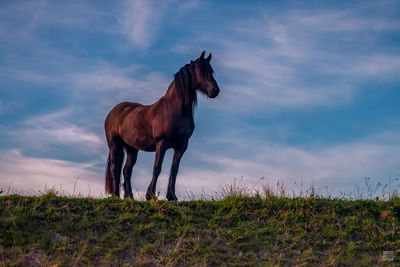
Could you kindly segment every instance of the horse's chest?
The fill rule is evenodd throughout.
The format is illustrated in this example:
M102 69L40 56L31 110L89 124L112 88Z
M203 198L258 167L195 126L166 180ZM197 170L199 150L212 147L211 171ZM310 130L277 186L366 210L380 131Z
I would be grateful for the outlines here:
M184 138L188 138L187 139L192 135L194 128L194 123L189 120L181 120L183 121L173 123L169 129L171 133L171 137L176 137L180 139Z
M174 143L186 141L189 139L192 134L194 129L194 125L193 120L185 119L182 119L178 120L172 120L168 122L165 122L163 132L164 136L168 139L169 142Z

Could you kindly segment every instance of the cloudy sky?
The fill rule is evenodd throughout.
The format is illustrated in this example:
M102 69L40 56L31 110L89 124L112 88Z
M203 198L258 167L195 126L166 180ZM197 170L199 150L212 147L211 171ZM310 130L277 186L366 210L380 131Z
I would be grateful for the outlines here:
M297 191L300 186L313 184L318 188L328 187L330 192L350 191L362 185L365 177L370 177L375 182L387 182L400 177L400 7L399 1L244 1L240 3L229 1L6 1L0 3L0 189L32 194L54 186L61 191L104 196L104 169L108 153L103 128L104 119L112 107L123 100L151 104L164 94L175 73L185 64L198 57L203 50L213 53L212 65L222 93L215 99L200 97L195 116L196 129L182 163L177 182L177 196L183 196L189 192L211 195L221 185L232 183L236 177L250 186L260 181L274 184L279 180ZM141 152L134 170L132 182L137 197L150 183L154 153ZM172 151L168 151L158 185L161 196L165 195Z

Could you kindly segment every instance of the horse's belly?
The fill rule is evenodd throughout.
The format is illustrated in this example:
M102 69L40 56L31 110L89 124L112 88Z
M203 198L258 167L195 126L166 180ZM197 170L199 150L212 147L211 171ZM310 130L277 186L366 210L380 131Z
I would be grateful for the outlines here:
M138 149L143 151L147 151L151 152L156 150L156 145L154 141L150 140L136 140L133 145Z
M140 109L136 109L124 118L121 124L120 130L120 135L125 143L132 147L133 147L139 150L148 151L155 151L156 145L155 141L152 135L151 128L151 124L144 118L143 113Z
M156 145L155 141L151 138L141 137L134 134L126 136L122 136L123 141L130 146L135 148L139 150L148 151L155 151L156 147Z

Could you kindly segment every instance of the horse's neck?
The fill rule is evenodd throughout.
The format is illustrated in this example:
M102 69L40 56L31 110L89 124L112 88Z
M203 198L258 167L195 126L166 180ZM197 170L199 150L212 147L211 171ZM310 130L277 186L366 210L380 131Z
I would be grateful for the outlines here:
M180 113L183 114L189 113L192 117L193 116L192 111L192 105L193 105L192 101L188 101L190 102L186 104L186 106L183 105L184 101L185 100L181 98L184 97L178 92L175 85L175 81L172 81L166 93L162 98L168 104L169 108L175 110Z

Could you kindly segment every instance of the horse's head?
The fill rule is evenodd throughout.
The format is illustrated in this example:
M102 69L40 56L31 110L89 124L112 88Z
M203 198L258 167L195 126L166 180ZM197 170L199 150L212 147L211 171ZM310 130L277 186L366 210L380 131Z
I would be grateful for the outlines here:
M220 90L218 85L216 81L213 76L214 72L210 64L211 58L212 57L211 52L207 58L204 58L205 52L204 50L200 57L194 61L190 63L194 65L194 70L193 79L195 86L195 88L199 90L208 96L208 97L213 98L218 95Z

